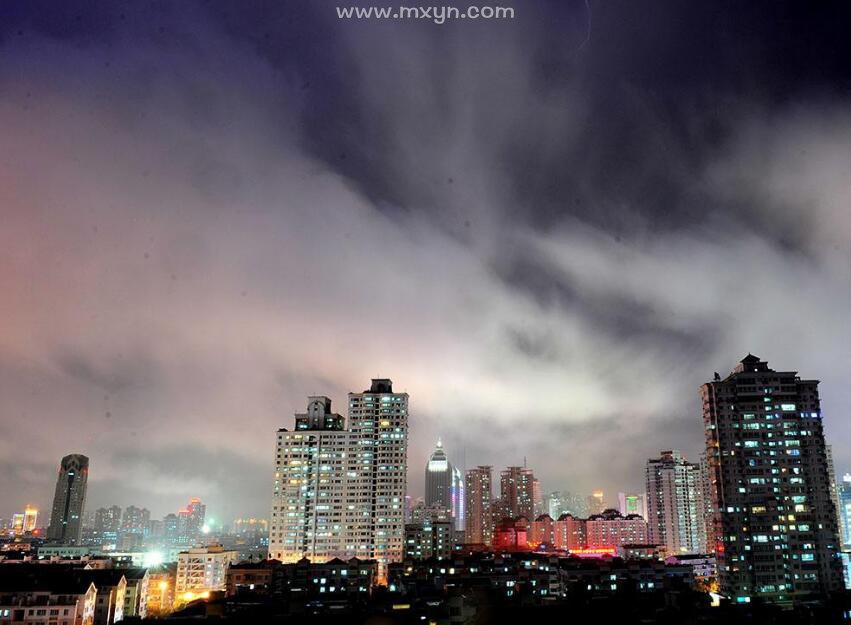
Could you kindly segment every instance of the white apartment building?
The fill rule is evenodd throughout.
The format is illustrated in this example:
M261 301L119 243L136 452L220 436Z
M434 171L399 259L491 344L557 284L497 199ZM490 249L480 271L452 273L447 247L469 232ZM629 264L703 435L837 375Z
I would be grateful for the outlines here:
M408 394L393 393L391 380L374 379L369 390L359 393L349 393L348 429L342 416L331 412L331 400L323 396L309 397L307 413L295 415L295 430L280 429L277 433L275 480L270 530L269 557L293 563L304 557L320 562L335 558L348 559L354 557L379 560L379 578L384 578L387 563L401 560L404 549L404 502L406 487L408 413Z
M646 468L647 517L650 542L663 546L668 556L687 553L704 553L706 549L706 531L705 508L702 495L703 477L700 465L689 462L677 451L662 451L660 457L648 460Z
M206 596L213 591L225 590L226 584L226 574L229 566L238 561L238 552L224 549L221 545L212 545L204 547L192 548L179 553L175 584L175 601L179 603Z

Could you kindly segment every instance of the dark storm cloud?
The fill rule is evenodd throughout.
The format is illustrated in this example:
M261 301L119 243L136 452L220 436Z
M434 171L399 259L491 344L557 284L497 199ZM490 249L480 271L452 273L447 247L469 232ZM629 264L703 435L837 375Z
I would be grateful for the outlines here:
M91 502L144 505L161 515L197 494L210 503L211 515L266 514L274 434L312 394L328 394L345 413L345 392L365 389L371 376L390 376L412 400L411 491L419 493L426 452L441 433L453 459L468 465L530 462L548 489L640 489L642 461L664 448L698 454L702 440L696 387L752 350L775 366L822 379L826 420L840 470L851 464L841 410L851 399L843 381L851 359L846 317L851 301L849 60L843 2L813 10L798 3L523 2L510 22L451 23L339 21L330 4L313 0L281 4L213 2L4 3L0 11L0 219L0 411L7 434L0 439L0 457L22 470L20 489L0 483L0 498L8 508L50 500L54 462L73 449L92 457Z

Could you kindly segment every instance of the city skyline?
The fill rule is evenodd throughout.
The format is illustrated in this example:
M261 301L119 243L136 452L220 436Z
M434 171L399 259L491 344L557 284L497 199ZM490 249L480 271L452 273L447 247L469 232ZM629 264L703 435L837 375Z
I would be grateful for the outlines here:
M621 509L623 502L619 500L624 496L624 488L622 485L626 480L619 482L614 480L615 490L603 490L595 488L587 493L587 497L588 501L598 495L602 496L601 504L603 508ZM87 517L91 516L91 512L96 508L102 508L106 506L116 506L122 509L128 508L134 508L136 504L141 504L143 509L147 512L148 505L157 512L153 516L160 518L165 518L170 515L173 515L175 511L164 507L160 504L147 502L131 501L128 503L118 504L114 501L102 502L98 499L95 499L98 503L87 508ZM39 518L43 523L43 529L47 530L48 522L52 518L50 503L42 508L32 505L28 499L28 503L24 506L20 506L21 511L25 508L33 508L42 511ZM564 482L571 483L569 475L563 482L555 483L548 483L543 485L542 495L547 496L552 492L559 492L564 489ZM442 441L438 435L438 442L436 447L431 449L425 459L428 473L428 466L436 449L440 453L444 453L444 446ZM256 516L243 510L237 510L232 514L228 513L221 515L223 523L228 517L235 519L241 518L244 516ZM412 492L409 487L407 494L408 497L423 497L427 495L427 480L422 482L421 490ZM8 511L4 510L0 510L0 518L5 518L12 519L13 516L20 514L18 509L11 509L16 507L13 504ZM493 465L496 472L497 479L501 469L509 470L513 469L518 470L522 468L518 466L512 467L511 462L503 467L497 465ZM330 398L323 396L309 396L310 401L321 400L327 403L326 409L330 410ZM639 491L647 484L643 474L639 480L635 480L639 485ZM498 486L499 488L499 480L496 484L497 489L495 498L493 503L498 506L500 500ZM649 463L654 462L656 454L652 454L641 463L643 465ZM836 475L833 477L838 485L840 483L839 476L845 472L840 469L836 469ZM269 516L269 510L260 510L257 518L265 518ZM339 425L347 423L347 419L338 415L329 415L339 420ZM419 472L408 470L408 481ZM756 360L757 357L749 353L742 362L750 359ZM575 490L572 494L578 497L584 496L581 490ZM543 505L541 509L543 512L547 512L547 505L545 501L542 501ZM648 497L647 490L642 490L641 497ZM698 455L702 455L703 451L702 446L698 446ZM88 463L89 459L83 455L86 461L86 470L88 476ZM307 418L308 414L302 415L296 414L296 417ZM87 500L92 495L89 493L84 496ZM530 514L530 521L537 515ZM530 471L534 470L534 466L530 466L528 470ZM461 471L462 467L457 467L455 471ZM522 460L526 461L527 457L525 454ZM195 497L192 495L187 495L183 498L190 497ZM68 457L79 455L81 454L72 454ZM830 445L830 440L828 437L828 448ZM463 471L466 472L468 469L464 467ZM680 453L676 451L667 453ZM64 457L63 462L68 459ZM837 498L839 495L839 491L837 491ZM731 371L735 372L735 368ZM158 510L162 510L161 514ZM457 529L461 529L462 525Z
M158 515L198 495L222 516L265 513L268 493L269 432L281 427L309 394L326 394L339 403L366 378L390 376L413 397L410 457L420 463L438 435L471 466L535 456L535 473L548 490L639 491L641 464L665 446L697 459L701 431L697 387L749 351L818 376L837 471L851 470L849 331L845 313L851 306L851 219L846 208L851 129L847 106L844 20L800 5L773 9L655 2L652 21L637 3L615 0L588 16L585 2L526 2L514 20L468 23L342 21L317 0L243 6L237 17L225 2L166 2L164 6L22 2L0 6L0 129L5 151L0 167L0 284L3 293L0 347L0 499L11 513L29 503L49 509L55 461L71 451L91 457L90 505L145 505ZM412 488L421 493L421 472L410 472Z

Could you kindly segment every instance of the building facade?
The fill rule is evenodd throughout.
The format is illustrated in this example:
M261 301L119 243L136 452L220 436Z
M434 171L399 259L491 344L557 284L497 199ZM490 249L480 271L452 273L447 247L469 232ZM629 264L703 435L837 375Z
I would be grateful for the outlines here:
M534 520L535 484L535 478L532 470L525 467L515 466L509 466L500 473L500 504L501 516L508 518L524 517L529 521ZM503 519L495 519L496 522Z
M642 517L635 515L622 516L618 511L609 508L598 515L591 515L585 522L586 547L590 549L619 548L625 545L646 545L648 541L648 524Z
M802 597L821 596L843 587L836 513L832 502L817 380L802 379L795 371L776 372L756 356L747 355L724 380L716 372L715 379L701 387L713 521L713 534L722 594L742 604L756 597L783 604Z
M80 543L89 467L89 459L81 454L69 454L62 459L59 467L50 522L47 532L47 539L53 542L72 545Z
M469 544L478 544L491 545L493 536L493 520L491 506L493 498L493 479L491 466L481 465L467 471L465 476L466 496L466 508L465 541Z
M649 541L654 544L662 545L668 555L687 553L704 553L706 549L706 526L702 493L703 483L700 465L687 461L678 450L662 451L660 457L648 460L646 467L647 517L649 528Z
M108 508L99 508L95 511L94 526L94 536L97 541L101 543L108 542L116 542L120 531L122 512L120 506L112 506Z
M326 397L309 397L307 414L296 414L294 431L278 430L277 438L275 479L269 543L269 556L284 562L296 562L304 558L319 561L335 558L348 559L354 557L378 561L379 575L384 575L387 563L401 560L404 552L404 526L407 460L408 394L393 392L391 380L374 379L370 388L362 393L349 393L348 429L342 416L331 412L331 400Z
M191 601L197 598L208 596L211 591L222 591L226 589L226 576L229 566L239 561L237 551L224 549L221 545L210 545L212 546L191 548L178 554L175 584L175 601L179 603Z
M440 507L449 511L451 507L452 467L439 438L435 447L426 464L425 473L425 505L430 508Z

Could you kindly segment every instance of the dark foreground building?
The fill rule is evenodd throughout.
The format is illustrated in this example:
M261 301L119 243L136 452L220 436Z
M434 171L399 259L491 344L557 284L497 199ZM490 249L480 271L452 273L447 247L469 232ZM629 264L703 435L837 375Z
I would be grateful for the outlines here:
M836 512L830 490L830 480L817 381L802 379L795 371L777 372L757 357L748 354L724 380L716 372L714 380L701 386L713 524L709 547L716 550L722 594L739 603L749 603L754 597L777 604L826 596L843 588Z

